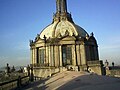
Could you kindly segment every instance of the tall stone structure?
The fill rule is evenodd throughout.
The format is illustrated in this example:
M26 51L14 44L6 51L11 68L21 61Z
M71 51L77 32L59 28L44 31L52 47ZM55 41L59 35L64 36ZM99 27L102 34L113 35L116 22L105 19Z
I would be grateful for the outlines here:
M36 36L35 40L30 40L31 54L31 63L33 67L34 75L36 76L45 77L46 75L50 75L57 72L66 70L85 71L89 70L101 75L102 73L102 63L103 62L99 61L98 48L97 42L92 32L90 35L82 28L74 23L72 16L67 10L67 4L66 0L56 0L56 12L53 16L53 22L42 30L42 32Z

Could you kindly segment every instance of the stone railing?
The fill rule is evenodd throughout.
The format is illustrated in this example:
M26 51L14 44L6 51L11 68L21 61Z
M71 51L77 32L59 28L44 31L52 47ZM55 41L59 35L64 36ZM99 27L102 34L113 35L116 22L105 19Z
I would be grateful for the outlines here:
M98 60L94 61L87 61L87 64L90 65L103 65L103 62Z
M45 64L31 64L32 67L49 67L49 64L47 63Z
M111 75L114 76L119 76L120 78L120 70L110 70Z
M29 77L27 76L23 76L25 77L18 77L18 79L12 80L7 82L1 83L0 84L0 90L9 90L18 88L19 90L20 87L25 85L29 83Z

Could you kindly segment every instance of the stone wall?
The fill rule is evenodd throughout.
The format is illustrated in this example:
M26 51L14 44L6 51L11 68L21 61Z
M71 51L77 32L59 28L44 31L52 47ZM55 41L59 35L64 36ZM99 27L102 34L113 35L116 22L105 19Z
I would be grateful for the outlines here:
M52 67L54 68L48 67L39 68L41 67L35 67L33 72L35 77L45 78L50 77L52 76L50 75L60 72L60 70L61 69L57 68Z
M106 75L118 77L120 77L120 69L111 70L107 69L106 70Z
M103 75L104 70L103 69L103 65L102 61L97 61L99 60L95 61L91 61L87 62L88 64L88 71L91 73L95 73L99 75Z

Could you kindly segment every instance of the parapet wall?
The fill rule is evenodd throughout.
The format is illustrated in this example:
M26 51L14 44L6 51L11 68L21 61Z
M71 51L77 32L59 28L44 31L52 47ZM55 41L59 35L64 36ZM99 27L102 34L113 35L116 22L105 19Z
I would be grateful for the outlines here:
M118 77L120 77L120 69L115 69L111 70L107 68L106 71L106 75Z
M87 63L88 67L88 71L94 73L95 73L99 75L103 75L104 70L103 67L103 62L101 61L88 61Z
M6 82L2 83L0 83L0 90L15 90L13 89L17 90L15 89L21 90L20 87L25 85L29 84L29 77L27 76L23 77L20 77L17 79Z
M38 67L39 68L35 67L33 71L34 77L44 78L51 77L51 75L57 73L61 71L59 70L61 69L57 68L52 67L54 68L46 67L42 68Z

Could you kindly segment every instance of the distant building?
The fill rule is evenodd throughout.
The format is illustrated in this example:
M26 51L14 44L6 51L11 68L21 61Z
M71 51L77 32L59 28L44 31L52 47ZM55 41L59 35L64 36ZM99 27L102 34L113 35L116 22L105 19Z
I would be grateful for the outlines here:
M53 20L51 24L45 27L40 34L37 35L34 41L32 40L30 40L31 58L31 63L33 67L33 71L35 76L45 77L43 76L46 75L50 75L57 72L66 70L84 71L91 70L96 73L100 75L102 74L102 65L103 67L102 61L99 61L98 47L97 42L92 32L90 35L81 27L75 24L72 18L72 16L67 10L67 4L66 0L56 0L56 12L53 16Z

